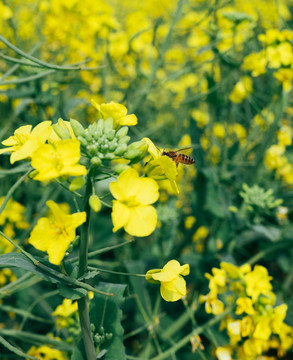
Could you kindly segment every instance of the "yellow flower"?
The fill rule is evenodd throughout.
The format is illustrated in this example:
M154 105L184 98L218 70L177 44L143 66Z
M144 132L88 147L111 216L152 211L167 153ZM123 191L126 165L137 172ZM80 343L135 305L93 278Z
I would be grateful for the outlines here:
M117 182L112 182L110 185L110 190L115 199L113 202L112 219L114 227L113 230L114 232L123 227L128 234L135 236L148 236L154 231L157 223L157 216L155 208L150 205L157 201L159 196L158 185L153 179L145 178L140 178L136 170L128 168L119 175Z
M265 156L264 163L267 168L271 170L280 169L286 164L287 160L285 156L281 156L285 153L285 148L284 146L276 145L272 145L266 152Z
M247 314L252 315L256 312L255 311L253 307L253 303L251 299L247 297L241 297L236 300L237 308L235 312L238 315L242 314L244 312Z
M156 283L159 282L161 283L160 292L163 299L170 302L176 301L180 299L181 297L186 295L186 285L185 281L181 275L185 276L189 274L190 270L188 264L180 266L179 262L175 260L171 260L161 269L157 269L149 270L145 276L147 281Z
M270 281L272 277L268 275L268 272L266 268L262 266L258 265L256 265L253 270L245 275L244 276L246 283L246 289L247 295L251 297L254 302L257 299L260 294L262 294L266 295L272 288Z
M200 226L195 232L192 237L192 241L195 242L196 242L206 239L206 236L207 238L209 232L207 227L203 226Z
M63 352L59 350L51 348L51 347L45 345L41 345L41 346L37 348L36 346L31 347L27 354L31 356L34 356L41 360L66 360L67 358Z
M34 180L47 181L64 175L73 176L78 176L86 174L86 167L78 164L80 157L80 142L76 140L67 139L69 140L60 141L54 144L45 144L41 146L33 153L32 158L31 164L39 172L34 178Z
M218 359L219 360L232 360L231 351L231 349L227 347L217 347L216 351L216 355Z
M73 316L77 315L78 308L77 303L69 299L64 299L61 305L59 305L51 315L57 317L56 322L57 326L60 328L68 327L69 326Z
M291 90L292 86L293 74L293 70L288 68L281 68L281 69L274 73L274 77L282 83L283 91L287 92Z
M213 125L213 129L212 131L214 136L219 139L222 140L223 140L226 134L225 128L222 124L218 123L216 123Z
M8 146L8 148L0 149L0 154L7 152L11 152L10 160L11 164L17 161L25 159L30 158L35 150L41 145L45 143L51 132L51 121L45 121L38 124L32 131L32 125L28 125L22 126L15 130L14 135L3 141L2 142L3 145Z
M269 339L272 332L271 325L270 327L271 320L269 316L262 316L257 319L255 329L253 334L253 338L262 340L266 341Z
M86 213L84 212L76 213L69 215L63 212L55 202L50 200L45 202L53 214L53 218L50 219L46 217L40 218L32 231L28 242L39 250L48 252L49 260L52 264L59 265L63 258L68 247L75 237L75 229L86 221Z
M129 126L133 126L137 124L137 117L133 114L127 115L127 109L124 105L117 103L113 102L101 104L97 104L92 98L91 102L94 107L99 111L103 119L108 119L106 118L112 117L114 121L114 129L118 129L119 127L124 125Z
M179 190L176 182L176 178L178 174L177 168L175 162L169 157L165 155L161 156L163 151L157 148L149 138L143 138L142 141L145 141L148 145L148 151L152 157L145 166L145 171L148 176L153 178L156 180L163 180L168 179L170 183L173 190L178 194Z
M252 91L252 81L250 77L246 76L242 78L237 82L229 96L230 100L235 103L241 103Z

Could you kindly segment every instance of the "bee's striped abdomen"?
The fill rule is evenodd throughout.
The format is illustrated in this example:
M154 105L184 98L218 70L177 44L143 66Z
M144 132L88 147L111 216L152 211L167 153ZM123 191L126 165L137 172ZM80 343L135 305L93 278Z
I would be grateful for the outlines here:
M181 154L181 153L177 155L177 162L178 162L189 165L194 164L195 162L193 158L187 155L183 154Z

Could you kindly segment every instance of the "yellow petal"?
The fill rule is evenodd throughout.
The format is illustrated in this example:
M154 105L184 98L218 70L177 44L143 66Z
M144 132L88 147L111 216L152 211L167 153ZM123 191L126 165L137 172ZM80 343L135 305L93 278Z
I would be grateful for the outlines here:
M31 133L31 138L35 138L37 139L39 144L41 144L45 142L47 140L51 133L51 127L50 127L52 122L50 121L44 121L35 126Z
M113 231L115 232L126 224L129 220L130 216L130 212L129 208L120 202L115 200L113 201L112 216L111 214L112 218L113 226L114 226Z
M146 137L141 140L144 141L148 144L148 151L153 157L155 159L159 157L160 157L160 151L149 138Z
M180 274L184 276L188 275L190 273L190 269L189 264L184 264L186 265L182 265L180 270Z
M119 125L123 126L124 125L129 126L133 126L137 124L137 118L134 114L130 114L130 115L125 116L119 119L118 118Z
M119 181L110 183L110 190L112 194L117 200L121 201L126 200L130 197L135 195L136 194L139 183L138 181L139 177L137 171L131 168L128 168L121 173L117 180Z
M186 285L185 280L181 277L179 277L174 280L170 282L162 282L161 285L160 291L162 296L164 300L171 302L179 300L181 297L186 295Z
M157 222L157 215L156 211L154 207L150 205L145 205L147 206L142 206L138 207L130 208L130 215L128 223L124 227L126 232L134 236L147 236L151 234L155 230Z
M139 186L137 186L137 188L135 196L136 200L143 205L148 205L153 203L157 201L159 197L159 187L155 180L154 180L150 178L140 178L139 181Z

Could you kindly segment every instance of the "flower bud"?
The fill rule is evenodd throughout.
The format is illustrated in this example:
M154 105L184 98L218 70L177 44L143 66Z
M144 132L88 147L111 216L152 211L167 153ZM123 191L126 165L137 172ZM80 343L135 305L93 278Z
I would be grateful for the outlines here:
M81 136L83 136L84 137L86 133L84 128L83 127L80 122L74 119L70 119L70 124L73 131L76 137Z
M58 136L59 138L63 140L70 139L72 138L70 133L68 129L63 127L58 124L55 124L51 126L55 132Z
M102 162L100 158L96 156L92 158L91 157L91 161L90 159L92 165L96 166L100 166Z
M110 140L110 141L114 139L115 135L115 130L110 130L106 135L108 140Z
M111 151L115 151L118 145L117 141L115 138L109 145L109 150Z
M129 136L125 136L121 138L118 140L119 145L120 144L126 144L130 141L130 137Z
M73 192L80 189L84 186L85 182L85 178L83 177L78 177L74 178L69 186L69 190Z
M114 152L116 154L114 155L121 156L122 156L127 149L127 145L125 144L119 144Z
M128 150L124 153L123 157L129 160L132 160L136 158L137 157L141 156L141 151L138 149L134 149L132 150Z
M113 160L115 157L114 153L106 153L104 157L105 159L109 160Z
M107 118L104 122L104 133L108 133L111 130L113 130L113 126L114 122L112 117Z
M90 196L89 200L89 204L92 210L97 213L98 212L101 210L102 205L100 200L98 196L94 194Z
M119 174L128 168L130 167L126 164L119 164L117 165L116 165L112 168L115 173Z
M122 127L116 132L116 138L120 139L127 135L128 131L128 127L126 126Z
M104 121L105 120L101 119L99 120L98 120L96 128L96 131L98 136L102 136L104 129Z
M77 138L80 142L82 146L83 145L85 148L88 144L87 140L83 137L82 136L78 136Z

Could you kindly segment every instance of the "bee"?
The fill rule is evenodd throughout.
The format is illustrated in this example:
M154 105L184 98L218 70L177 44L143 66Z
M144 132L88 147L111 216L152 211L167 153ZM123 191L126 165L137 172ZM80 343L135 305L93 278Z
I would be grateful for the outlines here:
M185 164L187 165L191 165L195 163L195 160L191 157L187 155L180 153L180 151L186 150L192 148L190 147L186 148L184 148L174 151L167 151L163 150L162 155L163 156L167 156L173 160L176 164L177 168L179 163Z

